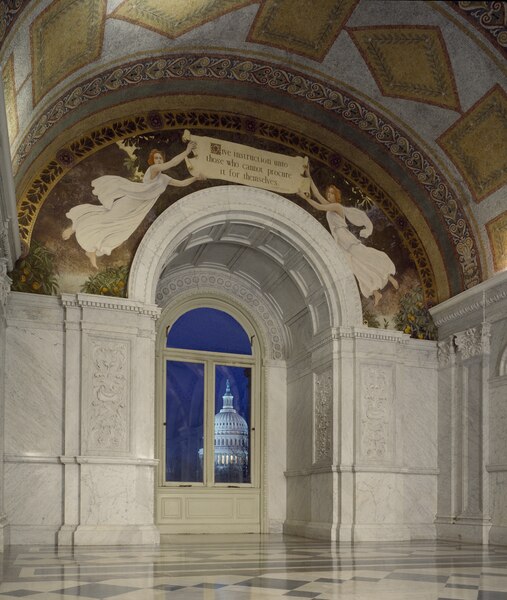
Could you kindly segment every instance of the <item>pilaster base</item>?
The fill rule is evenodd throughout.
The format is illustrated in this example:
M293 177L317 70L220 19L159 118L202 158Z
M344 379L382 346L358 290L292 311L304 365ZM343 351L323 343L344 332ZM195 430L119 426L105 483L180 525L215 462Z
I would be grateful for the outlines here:
M424 540L436 540L436 530L433 524L406 524L357 524L353 526L353 542L372 541L401 541Z
M5 515L0 515L0 553L4 551L4 548L9 545L9 530L7 520Z
M57 542L58 546L70 546L74 545L74 534L78 525L63 525L58 532L57 538Z
M336 526L330 523L314 522L288 520L284 522L283 529L284 534L308 538L336 541L337 537Z
M437 520L436 524L437 538L443 540L480 544L488 544L490 540L490 536L491 522L480 519L468 518L458 518L454 523L445 523Z
M159 545L160 541L160 534L158 529L153 525L98 525L94 526L78 526L73 535L75 545Z
M507 546L507 526L492 525L489 534L489 542L490 544Z

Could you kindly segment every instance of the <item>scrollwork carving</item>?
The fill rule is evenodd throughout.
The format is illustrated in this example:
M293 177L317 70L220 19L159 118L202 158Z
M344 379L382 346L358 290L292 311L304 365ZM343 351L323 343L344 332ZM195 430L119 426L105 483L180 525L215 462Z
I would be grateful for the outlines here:
M88 450L109 451L128 451L129 415L129 358L130 350L128 342L122 341L107 341L102 340L91 340L91 362L92 366L91 383L91 395L88 407L87 421L88 431L87 442Z
M315 376L314 394L314 462L328 461L331 457L332 445L332 397L333 392L332 375L331 371Z
M392 388L390 384L390 373L381 367L368 367L363 369L362 386L362 408L361 421L362 429L361 433L362 453L364 458L380 460L387 458L391 453L392 435L390 435L392 406L393 401L392 394Z
M445 340L438 342L438 359L440 367L446 367L451 361L455 353L455 349L452 337Z

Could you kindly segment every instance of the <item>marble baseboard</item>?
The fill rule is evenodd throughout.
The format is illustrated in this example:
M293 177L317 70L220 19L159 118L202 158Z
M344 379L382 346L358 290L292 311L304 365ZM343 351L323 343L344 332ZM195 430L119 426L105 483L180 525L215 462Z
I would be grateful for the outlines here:
M313 522L288 520L283 523L283 533L289 535L314 539L321 539L333 541L337 540L337 527L331 523Z
M442 523L437 522L436 525L437 539L445 541L462 542L481 544L487 544L490 539L489 533L490 535L491 523L486 523L482 524L478 523L465 523L461 522L457 523Z
M507 526L492 525L489 534L489 543L494 545L498 545L507 546Z
M283 531L283 520L277 519L269 519L268 526L268 533L273 534L277 533L276 534L284 532Z
M74 545L97 545L101 546L118 545L159 545L160 541L160 533L156 526L126 525L99 525L95 526L78 526L75 531L73 536L74 540Z
M424 540L432 540L436 539L436 532L434 524L402 524L391 523L387 524L362 524L353 526L353 542L374 541L401 541Z
M39 525L9 525L9 537L11 545L24 545L29 544L52 545L56 544L59 527L54 525L49 526Z

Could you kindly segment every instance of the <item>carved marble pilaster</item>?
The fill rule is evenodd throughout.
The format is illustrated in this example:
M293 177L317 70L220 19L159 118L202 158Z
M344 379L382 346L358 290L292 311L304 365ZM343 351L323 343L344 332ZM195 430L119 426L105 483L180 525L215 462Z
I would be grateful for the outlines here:
M330 462L332 456L332 425L333 403L333 392L332 371L328 371L314 376L314 463Z
M392 382L392 372L390 368L381 366L363 365L361 369L361 378L360 451L363 461L383 461L389 460L394 456L395 438L395 430L393 420L393 408L394 398Z

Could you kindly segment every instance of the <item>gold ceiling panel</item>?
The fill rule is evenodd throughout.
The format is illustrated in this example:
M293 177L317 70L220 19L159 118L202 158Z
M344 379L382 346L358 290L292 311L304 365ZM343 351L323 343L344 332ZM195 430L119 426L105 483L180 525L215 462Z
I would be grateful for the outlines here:
M162 2L158 0L124 0L110 16L114 18L125 20L136 25L149 29L171 38L175 38L193 29L217 18L231 11L259 1L257 0L171 0L171 2Z
M3 84L8 128L9 140L11 144L18 133L19 129L17 110L16 91L15 85L14 66L13 56L11 53L2 71Z
M495 271L499 271L507 269L507 211L486 224L486 226L492 250Z
M306 56L315 60L322 61L355 7L358 0L318 0L318 10L314 3L307 0L265 0L262 5L249 35L249 41L281 48Z
M381 92L386 96L407 99L431 104L458 111L460 107L453 74L445 45L439 29L435 27L384 26L347 29L368 66Z
M32 54L33 90L34 103L37 104L53 86L76 70L97 59L101 53L107 1L103 0L56 0L35 19L30 29Z
M475 196L475 200L479 202L507 183L507 154L505 150L505 140L507 140L507 96L504 90L499 86L495 86L488 94L481 99L437 140L453 161L467 182Z

